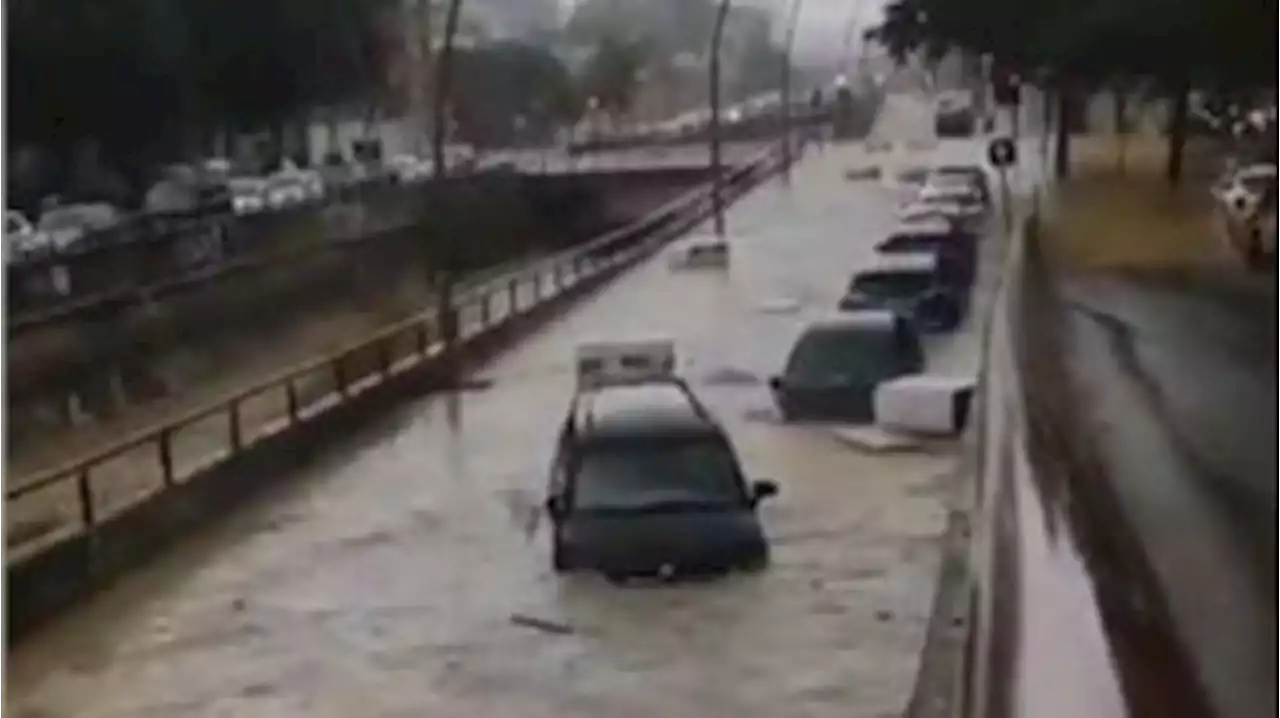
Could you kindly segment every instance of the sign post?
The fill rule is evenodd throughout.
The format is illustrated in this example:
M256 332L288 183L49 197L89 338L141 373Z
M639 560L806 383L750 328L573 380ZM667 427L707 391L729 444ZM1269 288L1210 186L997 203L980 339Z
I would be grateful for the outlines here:
M1011 138L1005 137L992 139L987 148L987 156L990 164L998 170L1000 177L1002 212L1006 237L1012 235L1013 224L1011 190L1008 178L1008 168L1017 163L1017 145Z

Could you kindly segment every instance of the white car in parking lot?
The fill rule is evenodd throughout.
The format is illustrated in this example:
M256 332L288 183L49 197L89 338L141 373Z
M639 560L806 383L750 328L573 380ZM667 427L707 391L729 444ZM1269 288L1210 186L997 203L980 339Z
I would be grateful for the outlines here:
M228 184L232 195L232 209L235 215L249 215L258 213L267 209L268 201L269 182L265 179L257 177L236 177L229 180Z
M404 183L411 183L425 180L431 177L433 173L433 164L429 161L410 154L393 156L387 163L387 167L397 182Z

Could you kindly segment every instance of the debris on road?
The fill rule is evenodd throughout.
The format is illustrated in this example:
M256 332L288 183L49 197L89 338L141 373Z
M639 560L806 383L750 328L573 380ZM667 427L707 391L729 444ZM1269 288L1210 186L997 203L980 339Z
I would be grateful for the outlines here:
M570 635L575 633L575 629L567 624L537 617L517 613L510 616L510 622L515 625L531 628L547 633L558 635Z
M920 437L888 430L875 426L860 426L834 428L830 430L832 435L842 443L864 452L877 453L900 452L913 452L923 450L928 442Z

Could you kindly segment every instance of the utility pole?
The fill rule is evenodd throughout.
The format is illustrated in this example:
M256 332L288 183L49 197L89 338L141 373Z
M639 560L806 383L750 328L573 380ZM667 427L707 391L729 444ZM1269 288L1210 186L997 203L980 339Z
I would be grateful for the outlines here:
M721 0L713 27L710 50L709 66L710 122L709 126L710 144L710 158L712 177L712 198L715 234L718 239L723 241L725 233L725 222L723 213L721 144L720 115L720 47L723 36L723 30L731 0Z
M789 185L791 178L792 148L791 107L791 77L792 73L791 56L798 25L799 14L804 0L792 0L782 59L780 90L782 135L783 139L783 181Z

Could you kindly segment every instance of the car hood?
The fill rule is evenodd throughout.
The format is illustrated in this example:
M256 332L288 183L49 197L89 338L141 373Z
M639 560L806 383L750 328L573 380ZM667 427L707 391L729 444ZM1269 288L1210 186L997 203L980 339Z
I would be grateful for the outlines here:
M665 565L679 573L726 569L757 556L764 551L764 535L753 511L743 507L701 510L603 513L581 512L570 517L564 525L562 537L578 566L629 575L656 573Z

